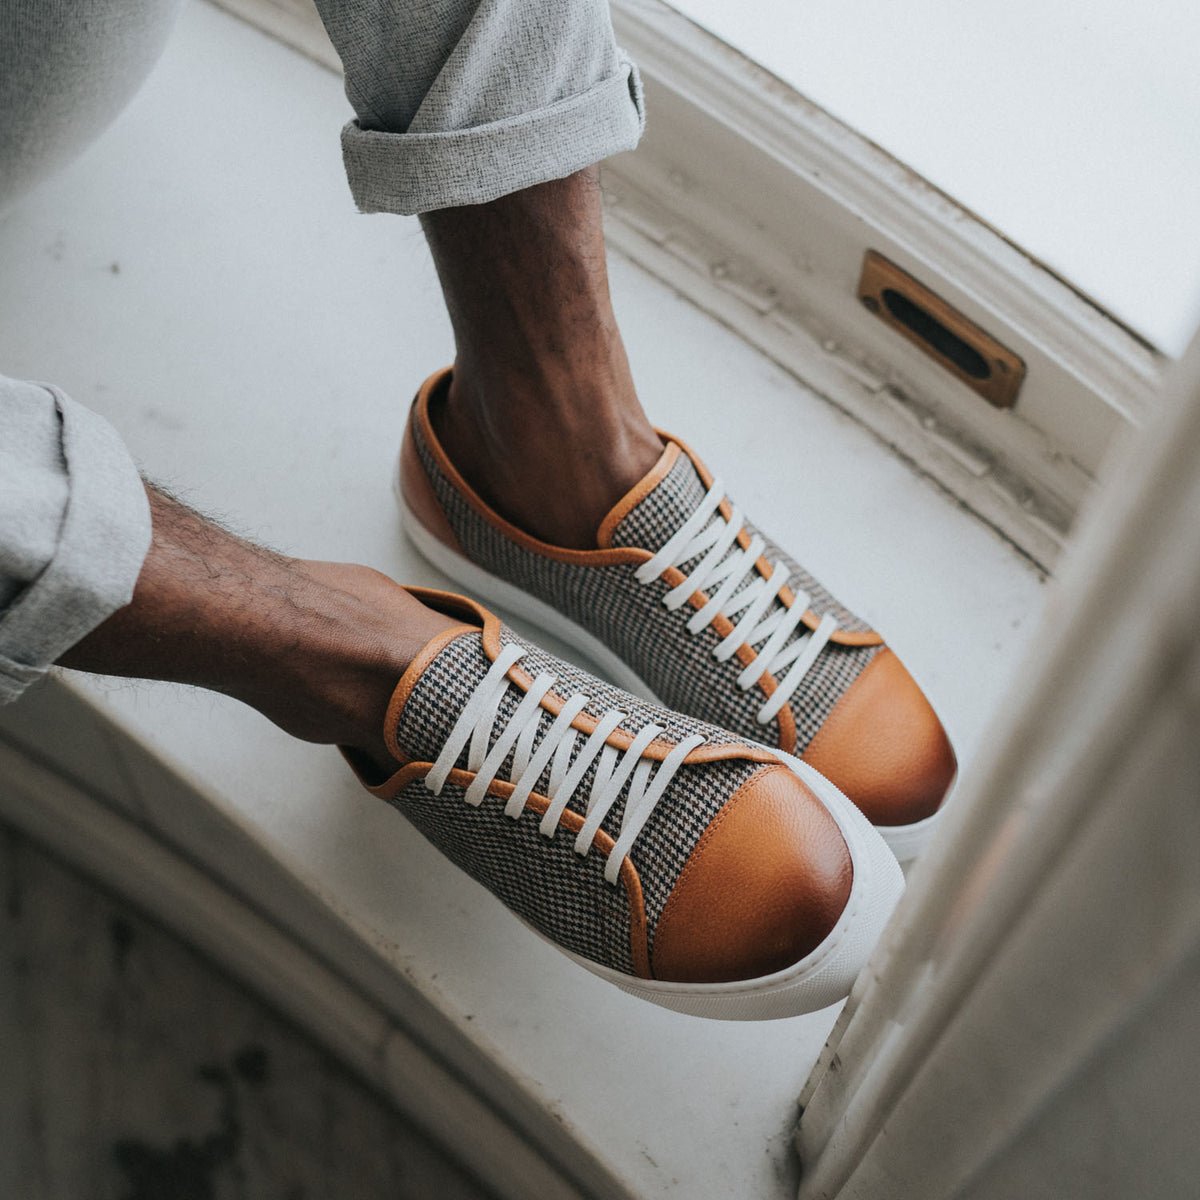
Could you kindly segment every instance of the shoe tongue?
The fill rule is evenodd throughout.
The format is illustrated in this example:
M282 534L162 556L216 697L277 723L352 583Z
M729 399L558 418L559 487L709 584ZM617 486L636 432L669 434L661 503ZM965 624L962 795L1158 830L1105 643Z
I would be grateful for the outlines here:
M656 552L697 508L708 490L687 453L680 453L674 464L663 478L620 522L614 530L611 543L615 547L634 547Z

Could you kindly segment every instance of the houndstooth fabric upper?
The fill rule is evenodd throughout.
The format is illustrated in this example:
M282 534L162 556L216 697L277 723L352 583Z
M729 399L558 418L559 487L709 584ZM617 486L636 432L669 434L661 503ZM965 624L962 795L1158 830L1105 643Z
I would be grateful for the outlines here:
M666 705L704 719L743 737L779 745L780 731L778 717L765 726L755 720L763 698L757 688L742 692L734 682L744 666L736 656L721 664L712 655L722 639L711 625L694 635L685 630L686 615L668 611L661 601L671 587L661 578L642 585L635 577L635 564L581 566L545 557L514 542L477 513L438 466L417 428L414 440L418 454L454 533L469 559L491 573L535 595L593 634L627 663ZM707 489L687 454L681 454L665 479L618 524L612 544L658 550L701 501ZM841 697L881 647L832 644L826 646L789 701L796 725L796 754L803 753ZM832 612L844 629L863 630L870 628L837 601L817 582L768 540L766 558L785 562L795 587L809 592L814 612ZM685 574L694 564L684 563Z
M436 797L418 780L404 789L394 801L425 836L532 925L572 951L618 970L632 973L629 939L630 917L624 886L614 887L603 879L604 855L594 850L584 858L574 854L574 836L562 830L550 840L537 833L540 814L528 809L517 821L503 815L504 799L489 796L478 809L464 804L464 789L450 783ZM761 764L736 758L680 767L629 852L641 882L651 951L656 925L681 870L705 829L724 804ZM479 634L466 634L451 641L422 673L399 716L396 739L403 750L418 761L433 761L438 755L469 696L491 665ZM500 635L502 643L516 642L528 651L517 666L534 676L545 670L559 679L552 691L564 699L578 691L590 698L586 711L597 718L613 707L627 714L619 727L633 734L651 722L664 728L658 739L670 743L697 733L710 744L729 744L728 733L633 697L538 649L505 627ZM510 682L493 726L493 740L505 728L525 693ZM567 806L583 816L596 768L591 765ZM618 837L628 783L601 826L612 838ZM543 711L536 736L539 744L555 718ZM533 790L545 795L551 769L546 767ZM497 773L498 780L511 778L512 752ZM466 768L466 748L455 765ZM581 733L574 752L578 754L586 740Z
M613 539L613 546L633 546L657 552L699 505L708 490L687 453L681 453L668 474L617 526ZM845 630L868 631L870 627L832 596L822 584L785 554L772 540L746 520L745 525L749 534L760 533L766 543L764 557L770 562L783 561L791 576L789 583L794 589L808 592L811 607L817 614L831 613ZM680 570L685 574L695 567L698 558L681 563ZM737 553L741 549L735 545L728 553Z
M416 780L391 800L416 828L447 857L541 933L564 948L617 971L634 974L630 942L631 915L625 887L609 885L603 876L604 856L594 852L583 858L574 852L574 838L562 831L550 840L539 833L540 815L527 808L516 821L504 815L504 799L488 794L477 808L465 803L465 788L448 781L437 797Z

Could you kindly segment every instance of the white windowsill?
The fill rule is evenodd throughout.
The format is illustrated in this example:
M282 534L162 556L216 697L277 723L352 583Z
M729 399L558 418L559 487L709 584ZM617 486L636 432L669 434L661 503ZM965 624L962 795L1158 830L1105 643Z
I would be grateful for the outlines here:
M113 419L147 471L202 508L290 553L367 562L407 582L443 583L400 537L388 479L408 398L426 373L450 359L451 339L433 272L416 222L355 215L341 172L337 135L347 109L336 77L207 4L191 5L148 88L91 153L0 226L0 365L5 373L51 379ZM640 1004L566 963L439 857L394 812L361 793L332 751L295 743L244 707L210 694L157 685L88 683L100 703L221 796L276 855L296 866L333 908L369 930L384 954L474 1041L479 1055L518 1077L546 1113L581 1135L633 1194L650 1197L786 1197L795 1179L789 1148L796 1096L836 1014L758 1025L723 1025L685 1018ZM1043 603L1040 576L1020 555L862 427L618 252L612 255L613 289L640 388L653 417L708 455L746 507L849 602L878 623L942 711L964 763L970 763Z

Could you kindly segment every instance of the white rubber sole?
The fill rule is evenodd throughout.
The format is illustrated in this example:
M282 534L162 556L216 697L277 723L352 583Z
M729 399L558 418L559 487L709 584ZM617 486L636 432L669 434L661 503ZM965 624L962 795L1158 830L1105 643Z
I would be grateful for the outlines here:
M677 1012L710 1019L747 1021L781 1019L816 1011L845 999L867 962L904 890L904 877L897 860L878 833L842 793L810 766L780 752L775 752L822 801L839 826L851 856L854 877L849 900L836 926L818 947L794 965L773 974L750 980L713 984L688 984L635 978L566 952L579 965L636 997Z
M528 621L584 653L611 682L631 693L658 705L669 708L628 665L594 635L536 597L482 569L448 547L432 534L408 507L401 494L398 463L394 490L406 534L423 556L471 594ZM874 826L900 863L908 863L917 857L929 841L945 809L944 805L937 812L918 822L900 826Z

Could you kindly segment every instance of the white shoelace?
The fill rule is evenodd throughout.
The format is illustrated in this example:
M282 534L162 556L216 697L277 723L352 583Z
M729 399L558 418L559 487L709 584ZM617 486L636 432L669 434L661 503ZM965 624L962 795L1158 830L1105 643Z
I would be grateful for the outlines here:
M662 602L670 612L679 609L696 591L708 591L710 598L687 622L686 628L694 635L707 627L718 614L730 618L743 613L728 636L713 649L714 659L725 663L744 643L753 647L766 639L754 660L737 677L737 687L748 692L766 671L777 677L778 685L760 708L756 719L761 726L769 723L790 698L839 626L833 615L823 614L816 629L785 646L799 625L812 600L807 592L796 590L791 608L780 607L764 619L764 615L790 579L785 565L776 562L768 579L758 573L756 563L765 548L764 538L754 533L747 548L726 558L743 528L744 513L734 504L729 520L713 519L726 495L720 479L715 481L697 508L653 557L640 566L634 575L643 585L659 577L665 569L704 555L681 584L667 592ZM781 679L778 673L791 666Z
M617 883L622 862L688 753L705 740L701 735L690 735L674 747L653 771L655 761L642 757L644 750L664 729L651 723L641 729L623 753L605 741L627 714L612 708L604 714L572 763L571 759L582 733L570 724L589 702L581 692L570 695L538 746L536 740L542 710L540 702L558 680L548 672L540 673L495 741L488 747L501 701L510 684L505 674L527 651L512 643L506 645L468 700L424 782L430 791L438 795L469 738L468 769L476 774L464 797L472 805L479 806L511 749L515 751L510 778L515 787L503 811L512 819L520 818L532 790L548 764L552 764L546 798L551 801L538 827L542 836L553 837L569 801L593 761L599 758L585 813L585 819L573 846L578 855L587 855L595 835L632 774L618 835L606 861L604 875L610 884Z

